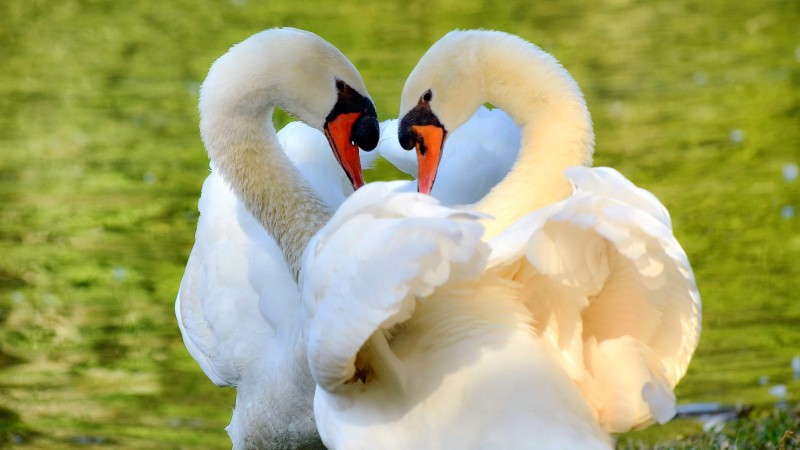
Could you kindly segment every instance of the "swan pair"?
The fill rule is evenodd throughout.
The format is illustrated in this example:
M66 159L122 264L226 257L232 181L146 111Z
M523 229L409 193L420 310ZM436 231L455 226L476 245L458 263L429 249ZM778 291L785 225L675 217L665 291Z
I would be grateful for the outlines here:
M214 383L237 386L237 404L228 430L236 448L255 447L287 448L320 445L341 448L610 448L609 434L668 420L675 412L674 386L685 373L700 332L700 300L686 256L672 234L669 216L657 199L609 168L590 168L594 140L589 114L577 84L552 56L519 38L500 32L460 31L447 34L423 56L403 88L400 119L384 127L397 127L399 140L383 135L378 150L386 156L402 154L397 147L416 148L417 162L404 160L407 171L417 168L419 190L464 203L454 192L464 185L476 204L451 208L401 182L368 184L343 201L343 179L335 167L320 171L336 185L334 199L321 200L324 188L301 181L309 151L334 152L354 188L360 185L356 166L362 163L353 143L367 149L375 146L377 122L361 77L340 53L315 36L294 29L267 30L238 45L214 64L201 92L201 132L212 161L212 172L202 191L197 237L175 306L186 347ZM474 163L454 183L445 177L461 151L494 160L494 153L480 150L496 137L519 142L519 155L504 179L482 197L493 181ZM321 134L290 127L276 136L268 116L276 103L329 137L327 150ZM480 109L488 101L510 114ZM292 144L297 132L307 137L301 146Z

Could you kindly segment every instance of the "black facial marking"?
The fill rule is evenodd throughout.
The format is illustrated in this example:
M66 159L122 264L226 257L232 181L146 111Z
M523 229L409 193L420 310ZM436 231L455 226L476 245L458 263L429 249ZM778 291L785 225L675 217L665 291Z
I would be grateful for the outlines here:
M427 150L423 139L410 128L415 125L433 125L441 128L446 135L446 131L436 115L432 111L429 103L432 98L432 93L429 89L421 96L417 105L402 118L398 127L398 139L401 146L406 150L410 150L414 149L416 144L420 143L419 153L424 155Z
M335 84L338 95L337 101L329 114L326 118L326 124L336 119L340 114L351 113L360 113L351 130L351 139L361 149L367 151L373 150L377 145L380 133L376 110L371 100L365 97L355 90L342 80L336 79Z

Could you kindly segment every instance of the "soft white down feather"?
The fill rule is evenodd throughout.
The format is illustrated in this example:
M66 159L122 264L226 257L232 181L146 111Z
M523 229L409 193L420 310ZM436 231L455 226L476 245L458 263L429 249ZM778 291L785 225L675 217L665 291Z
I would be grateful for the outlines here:
M430 196L408 192L402 182L369 184L355 193L311 242L302 263L307 267L326 267L345 250L351 255L348 262L328 271L309 270L304 274L301 291L306 312L309 367L318 385L314 405L320 437L329 449L430 449L449 448L470 449L493 448L534 449L610 449L609 438L598 426L587 403L562 366L560 356L535 329L529 311L517 300L520 286L485 270L491 248L481 239L483 228L478 221L481 216L444 207ZM351 247L356 238L360 245Z

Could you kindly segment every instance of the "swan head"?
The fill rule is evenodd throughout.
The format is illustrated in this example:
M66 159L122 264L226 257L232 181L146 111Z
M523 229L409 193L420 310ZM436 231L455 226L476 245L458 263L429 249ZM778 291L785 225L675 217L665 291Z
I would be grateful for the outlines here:
M541 135L556 136L559 146L558 165L589 164L593 148L593 135L589 113L577 83L555 58L535 45L517 36L502 32L485 30L452 31L433 45L423 56L406 81L401 98L400 120L398 135L401 146L409 150L416 147L419 165L418 185L420 192L428 193L433 186L445 139L448 134L466 122L481 105L488 102L506 111L523 129L530 123L530 141L539 143L540 148L546 148Z
M276 28L263 31L234 46L214 63L201 87L199 107L201 118L201 130L204 140L212 139L212 134L225 132L223 125L215 129L212 125L217 118L227 118L227 124L234 123L240 124L255 120L260 127L271 126L270 119L274 107L280 107L292 116L325 134L336 158L356 189L363 184L358 148L370 151L377 146L379 131L377 113L360 74L353 65L337 48L313 33L292 28Z
M416 147L419 165L418 188L421 193L430 193L434 183L446 136L468 120L471 116L486 100L486 93L478 66L480 62L476 44L488 34L504 35L505 33L481 31L452 31L437 42L424 54L407 79L402 92L398 136L401 146L408 151Z
M351 182L354 189L360 188L364 183L358 148L370 151L376 148L379 138L379 125L374 105L370 99L361 94L349 84L337 78L335 84L337 95L337 100L324 122L323 129L337 160L344 170Z

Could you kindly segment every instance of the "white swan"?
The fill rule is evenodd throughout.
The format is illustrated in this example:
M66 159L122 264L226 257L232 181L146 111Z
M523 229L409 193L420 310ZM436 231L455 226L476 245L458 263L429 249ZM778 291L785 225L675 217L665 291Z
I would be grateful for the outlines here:
M369 149L377 144L378 124L374 108L359 73L338 50L312 33L286 28L263 31L235 46L212 65L200 94L201 132L213 169L203 186L196 238L176 300L176 314L186 347L210 379L219 386L236 386L236 404L228 431L235 448L271 448L322 447L313 420L312 404L314 383L308 372L303 340L299 290L294 274L301 270L297 262L308 240L353 189L363 184L357 146ZM278 105L311 126L291 122L276 136L270 116Z
M318 235L313 238L304 257L305 274L300 288L307 317L307 342L309 366L318 386L314 401L315 418L323 443L330 449L437 449L441 448L610 449L609 436L598 426L584 397L563 368L559 356L535 330L529 310L518 300L519 286L485 269L490 248L481 238L483 230L477 215L438 205L431 196L406 191L405 182L368 184L350 197ZM327 266L346 250L351 258L324 272L314 268Z
M552 56L516 37L500 32L469 31L448 33L426 53L407 80L401 101L400 142L407 148L418 147L420 192L431 191L445 140L486 101L507 111L521 127L521 153L508 176L471 209L450 209L403 190L402 185L369 185L358 191L309 245L303 264L326 266L358 236L362 240L347 261L326 272L308 270L301 288L307 314L308 359L317 386L315 415L322 440L331 448L609 448L609 434L672 418L675 400L672 389L685 372L700 335L700 300L687 258L672 234L669 216L654 196L634 186L612 169L589 169L594 142L589 115L577 84ZM482 237L478 221L487 229Z
M594 139L589 114L577 83L553 57L532 44L506 33L473 31L449 33L427 52L405 83L401 104L400 142L406 148L416 147L420 166L420 191L429 191L436 177L436 165L449 130L456 130L482 104L488 101L507 111L521 127L522 141L518 160L507 177L473 207L496 218L484 221L493 251L489 268L522 285L521 299L532 312L538 328L561 352L567 369L593 407L600 423L610 432L623 431L657 420L666 422L674 413L674 386L684 374L699 339L701 303L687 257L673 236L668 212L652 194L638 188L612 169L566 169L591 163Z

